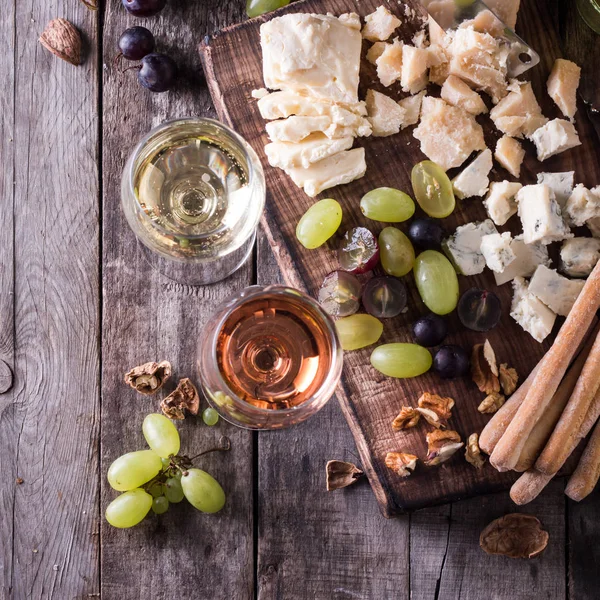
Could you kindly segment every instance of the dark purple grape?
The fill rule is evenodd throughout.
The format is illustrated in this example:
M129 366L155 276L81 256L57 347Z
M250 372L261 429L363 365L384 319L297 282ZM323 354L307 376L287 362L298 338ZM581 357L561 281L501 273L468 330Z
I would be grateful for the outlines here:
M441 344L447 335L448 331L447 322L440 316L432 313L417 320L413 325L413 332L416 342L421 345L427 347L432 347Z
M338 256L341 268L346 271L357 274L361 274L371 270L376 266L379 259L379 248L377 240L373 234L367 228L361 227L356 227L346 232L338 252Z
M433 362L433 369L441 378L448 379L459 377L469 373L470 362L469 355L462 347L454 345L445 345L440 348L434 357Z
M437 220L429 218L417 218L410 225L408 233L408 237L414 245L425 250L429 249L436 250L440 248L441 243L445 236L445 232Z
M344 317L356 313L360 305L361 285L357 278L353 275L345 271L334 271L327 276L322 284L318 294L318 301L326 312L335 317Z
M141 68L138 73L138 78L141 85L154 92L164 92L170 89L173 85L176 79L177 73L177 67L175 62L169 56L162 54L154 53L145 56L142 60Z
M459 318L463 325L472 330L480 332L488 331L493 328L499 323L501 316L501 303L497 295L490 291L475 288L471 288L464 293L460 299L458 305L457 310Z
M140 60L147 55L153 52L155 45L155 40L153 35L146 27L137 26L126 29L119 39L118 44L120 50L123 57L129 60Z
M405 309L407 302L407 292L404 283L400 280L393 277L377 277L370 280L366 285L362 294L362 302L365 309L369 314L378 318L389 318L397 316Z
M164 9L167 0L122 0L123 6L132 14L139 17L147 17L155 15Z

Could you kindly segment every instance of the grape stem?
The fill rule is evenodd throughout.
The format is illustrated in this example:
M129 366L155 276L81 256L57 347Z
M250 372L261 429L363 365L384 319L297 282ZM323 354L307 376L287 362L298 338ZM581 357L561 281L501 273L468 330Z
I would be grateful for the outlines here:
M203 455L216 451L229 451L231 448L231 443L230 439L226 436L222 436L219 441L220 446L204 451L200 453L189 459L191 462Z

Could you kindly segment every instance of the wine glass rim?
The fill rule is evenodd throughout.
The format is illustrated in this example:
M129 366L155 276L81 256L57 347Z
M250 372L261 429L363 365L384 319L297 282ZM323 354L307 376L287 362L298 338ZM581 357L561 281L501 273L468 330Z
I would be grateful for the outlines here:
M261 189L258 199L252 199L261 203L261 210L255 212L255 217L252 229L257 227L263 212L266 199L264 176L261 163L256 153L250 144L241 136L228 126L218 120L206 117L191 117L180 117L167 120L154 127L144 135L136 145L131 153L130 158L126 166L129 192L135 201L136 208L141 214L143 219L151 223L152 227L163 235L173 235L172 231L168 230L151 219L142 206L139 198L135 191L134 184L138 159L144 148L152 138L169 127L179 124L211 125L226 132L245 154L248 170L248 179L247 188L252 192L254 184L258 182ZM219 231L212 231L199 234L177 234L178 238L194 241L209 239Z

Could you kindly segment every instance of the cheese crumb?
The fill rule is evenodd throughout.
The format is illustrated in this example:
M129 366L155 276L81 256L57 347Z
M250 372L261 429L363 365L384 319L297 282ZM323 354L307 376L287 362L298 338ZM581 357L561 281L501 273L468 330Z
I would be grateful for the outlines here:
M511 85L513 90L491 110L490 117L498 129L505 134L514 137L530 136L535 130L547 123L548 119L543 116L530 82L523 82L513 81Z
M530 138L534 143L536 147L538 160L543 161L548 158L555 155L582 144L580 140L574 126L571 122L561 119L555 119L534 131Z
M429 51L426 49L418 48L404 44L402 54L401 81L402 90L414 94L418 93L426 87L428 82L427 71L429 64Z
M384 41L390 38L395 29L401 25L401 20L391 14L389 10L383 6L379 6L375 11L365 17L365 24L362 30L362 37L370 41Z
M508 136L505 135L498 140L495 151L494 156L498 163L508 171L512 175L517 179L520 175L520 168L525 155L525 151L519 141Z
M519 182L510 182L505 180L501 182L491 182L489 192L484 201L484 205L489 216L497 226L503 226L513 215L517 213L517 204L515 197L522 186Z
M458 106L473 115L477 115L488 112L486 105L478 93L473 90L462 80L454 75L449 75L442 86L441 92L441 96L445 101L454 106Z
M422 102L426 92L422 91L415 95L406 97L398 103L405 111L404 119L401 128L403 129L408 126L416 124L419 120Z
M575 114L577 109L576 100L576 94L579 84L581 71L580 67L571 61L563 59L556 59L547 82L547 89L550 96L559 108L565 117L572 118Z
M256 99L259 99L269 95L269 91L265 88L258 88L260 89L255 89L251 91L251 96Z
M578 184L573 190L565 205L565 215L569 223L576 226L581 226L591 219L600 217L600 198L582 184Z
M403 123L406 111L396 101L382 93L369 89L367 92L366 101L368 117L372 127L372 135L375 137L384 137L398 133Z
M391 44L387 44L380 56L376 60L377 74L380 81L385 87L389 87L393 83L401 78L402 70L402 49L403 43L396 39Z
M381 55L384 51L387 45L386 42L382 42L378 41L371 46L367 52L366 57L369 62L375 65L377 60Z

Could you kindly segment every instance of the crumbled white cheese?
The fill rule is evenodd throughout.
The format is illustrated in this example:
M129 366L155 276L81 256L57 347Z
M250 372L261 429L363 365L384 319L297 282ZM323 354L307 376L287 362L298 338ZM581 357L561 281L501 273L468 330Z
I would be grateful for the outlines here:
M516 255L511 247L512 239L510 232L506 232L501 234L495 233L483 236L481 240L481 252L485 260L486 265L493 271L500 273L504 272L507 267L516 259Z
M569 223L576 226L581 226L591 219L600 217L600 197L598 196L581 184L578 184L573 190L565 205L565 216Z
M307 168L312 164L337 153L351 148L354 140L353 136L331 139L320 133L313 133L299 143L281 142L276 142L270 143L265 146L265 152L271 166L283 169L290 169L296 167L302 167Z
M561 247L560 254L560 270L565 274L572 277L587 277L591 272L600 258L600 240L595 238L576 237L572 239L564 241Z
M484 205L489 216L493 220L496 225L501 226L505 224L511 216L517 213L517 204L515 196L522 186L519 182L511 182L504 180L503 182L491 182L489 192L484 201Z
M553 191L546 184L526 185L517 193L516 198L518 206L518 214L522 223L524 240L527 244L538 242L547 245L555 241L560 241L574 236L562 218L560 207L556 201Z
M473 115L478 115L487 112L487 108L483 100L480 95L469 87L465 82L455 75L449 75L442 86L440 97L450 104L461 108Z
M454 234L442 243L442 248L455 267L458 273L465 275L474 275L483 272L486 263L481 250L481 243L483 236L498 232L490 219L481 222L477 223L468 223L457 228Z
M580 67L571 61L558 58L555 62L547 82L548 95L552 98L565 117L571 118L575 115L577 108L577 98L576 94L579 84L581 71Z
M530 138L534 143L536 147L538 160L542 161L557 154L582 144L580 140L574 126L571 122L561 119L555 119L534 131Z
M513 238L510 246L516 258L508 265L502 273L493 273L498 286L502 285L518 277L531 277L540 263L549 267L551 263L548 253L547 247L539 243L525 244L522 235Z
M490 112L490 117L498 130L512 137L519 137L528 136L548 121L542 114L541 109L536 99L530 82L524 82L512 81L512 89L509 94L500 101Z
M513 286L514 290L510 314L513 319L538 342L542 342L551 332L556 318L556 314L544 304L534 295L529 291L527 282L521 277L516 277L513 281Z
M574 183L574 171L567 172L547 173L537 173L537 183L542 183L547 185L554 191L555 197L563 212L567 201L573 191Z
M488 175L492 168L492 152L487 148L478 155L476 159L463 170L452 180L453 188L456 196L461 199L477 196L482 196L488 191L489 183Z
M413 136L421 142L421 151L429 158L440 165L445 170L460 166L473 151L486 149L482 128L475 120L473 116L462 109L450 105L438 98L427 96L423 99L421 110L421 120L418 126L413 132Z
M389 87L393 83L401 78L402 68L402 51L403 43L396 39L391 44L387 43L381 55L377 58L375 62L377 69L377 75L380 81L385 87Z
M420 115L422 101L426 93L424 90L418 94L406 97L398 103L405 111L403 122L401 127L403 129L408 126L416 124L418 122Z
M550 269L541 264L536 270L529 284L529 292L533 294L554 312L559 315L563 316L567 316L580 293L585 283L583 280L571 280L559 274L554 270Z
M525 156L525 151L519 141L511 137L505 135L498 140L495 151L494 156L499 164L507 170L512 175L517 178L520 176L520 171L521 165Z
M402 54L401 83L403 91L415 94L426 88L428 82L427 73L430 55L428 50L414 47L404 44Z
M395 134L399 132L404 120L406 112L394 99L374 90L368 89L366 99L368 118L372 127L372 135L375 137L383 137Z
M370 41L384 41L390 38L392 34L401 24L401 20L391 14L389 10L383 6L379 6L376 11L370 14L365 17L365 24L362 30L362 37Z

